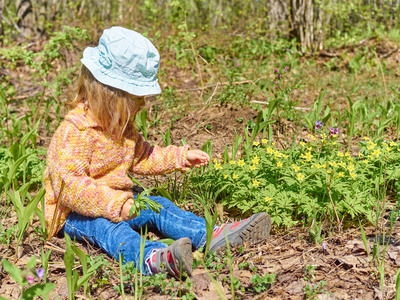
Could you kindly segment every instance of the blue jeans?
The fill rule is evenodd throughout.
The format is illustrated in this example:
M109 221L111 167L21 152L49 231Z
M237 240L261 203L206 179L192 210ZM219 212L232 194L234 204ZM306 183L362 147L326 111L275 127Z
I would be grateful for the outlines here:
M180 238L186 237L190 238L192 244L196 249L204 246L206 242L206 230L205 219L197 216L191 212L183 211L166 198L149 196L149 198L161 204L163 207L158 214L149 209L140 211L140 216L126 222L114 223L104 218L95 218L83 216L73 212L68 215L65 225L61 231L62 234L66 233L73 239L81 241L86 241L99 247L110 256L118 260L121 253L124 263L133 261L139 269L140 255L141 236L136 230L140 232L140 228L147 226L148 230L156 229L164 236L176 240ZM168 247L163 242L141 240L145 243L144 249L143 272L147 273L144 263L151 253L153 249Z

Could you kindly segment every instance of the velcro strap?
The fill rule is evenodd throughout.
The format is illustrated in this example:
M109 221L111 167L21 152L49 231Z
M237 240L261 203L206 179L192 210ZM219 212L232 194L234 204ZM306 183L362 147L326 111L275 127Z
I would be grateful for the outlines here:
M168 248L163 248L156 252L155 267L155 268L158 274L159 273L162 271L161 266L162 263L165 263L166 268L168 273L174 276L176 275L175 271L172 269L176 268L175 263L174 265L175 262L170 264L168 261L168 253L170 250L169 246Z

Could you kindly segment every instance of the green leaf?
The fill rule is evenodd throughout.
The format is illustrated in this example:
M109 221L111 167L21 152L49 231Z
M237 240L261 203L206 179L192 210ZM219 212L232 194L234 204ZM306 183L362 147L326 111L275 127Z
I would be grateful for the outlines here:
M3 258L2 262L4 270L10 274L13 280L17 282L20 286L23 286L22 271L18 268L16 267L8 261L4 259Z
M28 270L33 270L35 268L36 264L36 260L37 260L36 256L32 256L27 263L26 268Z
M52 283L47 283L45 284L37 284L25 290L22 296L22 300L33 300L35 296L36 297L40 296L44 296L48 297L49 293L56 287L56 284Z

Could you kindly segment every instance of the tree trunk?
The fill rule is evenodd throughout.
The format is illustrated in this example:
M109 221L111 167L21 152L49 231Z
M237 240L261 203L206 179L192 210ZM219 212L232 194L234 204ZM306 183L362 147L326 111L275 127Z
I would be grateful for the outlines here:
M286 31L286 27L284 23L287 21L289 13L288 12L287 5L285 0L271 0L267 1L266 6L268 13L267 28L272 29L270 30L276 29L280 31Z
M291 0L291 33L299 42L303 52L310 48L313 52L317 49L322 49L322 43L325 32L323 24L324 22L324 13L323 8L324 4L324 0L321 1L319 5L315 4L312 0ZM330 21L330 14L328 18Z

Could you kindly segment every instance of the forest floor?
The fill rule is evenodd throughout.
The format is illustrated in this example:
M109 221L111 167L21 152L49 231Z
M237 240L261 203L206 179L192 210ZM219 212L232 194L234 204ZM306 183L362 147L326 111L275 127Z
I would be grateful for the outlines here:
M368 239L367 250L362 240L360 228L357 223L342 230L335 229L331 234L325 233L317 243L312 238L309 228L297 227L286 230L274 228L268 239L258 244L233 250L233 276L239 279L241 289L235 289L235 299L366 299L395 298L395 277L400 265L400 221L393 224L392 234L384 240L388 245L384 254L381 247L376 256L378 260L383 259L384 276L386 284L382 292L380 285L380 277L376 262L372 265L367 253L372 253L376 240L382 240L381 231L372 226L364 228ZM178 143L184 137L193 148L200 148L207 140L212 139L214 156L220 159L226 145L231 145L235 135L235 130L242 133L244 124L238 120L255 119L258 111L250 108L216 104L189 111L186 115L175 122L171 132L172 142ZM219 299L219 287L227 300L232 298L229 282L231 273L228 265L215 270L207 269L200 265L195 268L191 279L192 287L188 290L173 286L170 278L166 281L170 283L163 291L154 286L144 287L143 299L177 299L176 290L181 290L182 294L193 293L197 299ZM63 257L66 248L64 238L54 237L45 247L51 250L48 279L58 285L49 299L68 299L68 294ZM16 240L7 245L0 245L0 257L7 259L22 268L33 254L39 257L42 243L38 234L32 231L38 221L34 218L33 225L28 229L21 252L15 253ZM100 283L101 274L89 280L92 286L91 297L85 296L82 288L75 296L79 299L122 299L121 295L113 288L120 284L119 275L112 272L108 274L107 282ZM298 141L305 139L310 132L304 128L297 128L291 121L281 120L273 124L274 140L282 149L288 142L288 138L294 137ZM20 295L18 286L0 266L0 296L17 300ZM253 291L253 284L249 281L256 272L262 276L267 273L276 275L276 279L269 289L258 293ZM102 255L101 251L88 244L77 242L78 246L92 257ZM161 126L151 131L149 140L161 145L162 141L158 133L164 131L169 125L165 122L165 129ZM10 228L18 222L15 212L9 218L0 220L3 228ZM302 107L312 107L312 96L303 96ZM118 263L110 258L104 257L116 271L120 269ZM139 180L146 185L151 185L155 179L140 177ZM171 118L175 111L165 111L162 119ZM223 222L236 220L225 211ZM388 228L388 220L383 217L380 228ZM195 86L199 82L192 82L181 88L188 89ZM125 299L131 298L129 285L125 291ZM47 146L50 137L43 137L42 145ZM219 279L215 285L210 278L209 273ZM146 108L151 112L154 103L148 103ZM153 238L158 239L157 235L149 233ZM199 103L191 103L192 108ZM78 272L82 266L76 266Z

